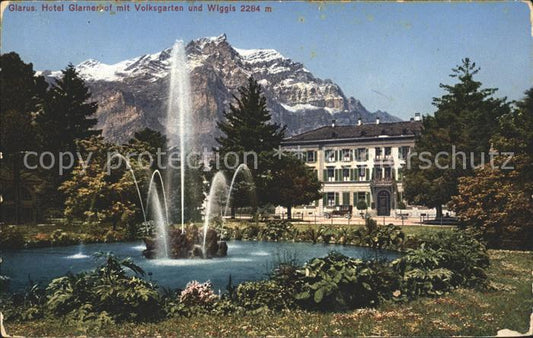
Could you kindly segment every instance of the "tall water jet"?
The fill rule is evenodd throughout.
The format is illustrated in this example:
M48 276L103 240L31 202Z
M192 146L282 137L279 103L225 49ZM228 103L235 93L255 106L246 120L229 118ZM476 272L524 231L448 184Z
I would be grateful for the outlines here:
M223 173L219 171L215 175L212 180L210 189L209 194L206 201L206 210L204 222L203 233L202 251L205 256L206 250L206 240L209 223L211 215L214 212L213 207L217 205L216 203L221 201L216 198L221 196L216 194L222 193L225 195L227 187L226 179Z
M242 172L245 177L246 182L249 183L253 184L253 180L249 167L244 163L243 163L238 166L233 175L227 195L226 200L226 202L223 215L226 217L227 213L234 184L238 175Z
M185 48L183 41L177 41L173 46L171 53L170 64L170 74L167 113L166 126L166 132L169 150L179 148L180 154L180 180L181 226L182 232L184 231L185 189L185 162L186 156L191 149L191 139L192 131L196 130L191 124L191 115L192 109L189 73L187 67L187 60ZM172 171L168 170L167 191L172 192Z

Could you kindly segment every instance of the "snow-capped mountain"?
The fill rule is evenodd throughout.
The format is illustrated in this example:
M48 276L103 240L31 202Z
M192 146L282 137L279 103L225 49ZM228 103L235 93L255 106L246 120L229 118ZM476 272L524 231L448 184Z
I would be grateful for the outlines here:
M317 78L301 64L285 57L274 49L237 49L229 44L225 35L194 40L186 45L187 62L191 77L192 97L198 136L204 145L211 146L215 144L214 138L217 134L216 121L222 119L222 112L227 109L239 87L245 84L249 76L253 76L262 86L274 121L286 126L290 135L299 133L331 123L334 118L339 125L356 123L359 116L365 121L374 121L377 116L384 122L401 120L385 112L370 113L359 101L352 97L346 97L340 87L331 81ZM91 90L93 98L98 102L97 125L107 139L116 142L126 142L137 130L147 127L163 132L170 64L170 48L157 53L145 55L110 65L91 59L80 63L76 68ZM61 75L60 71L44 71L40 73L51 81Z

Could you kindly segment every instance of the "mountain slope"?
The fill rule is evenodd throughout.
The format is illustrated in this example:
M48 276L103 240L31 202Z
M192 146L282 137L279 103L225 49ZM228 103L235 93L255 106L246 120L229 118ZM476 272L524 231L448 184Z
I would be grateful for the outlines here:
M331 123L331 119L336 119L338 124L355 124L359 116L366 122L374 121L378 115L383 123L401 120L384 112L371 113L355 98L346 96L338 85L331 81L317 78L301 64L285 57L273 49L261 49L247 50L234 48L229 44L225 35L212 38L203 38L191 41L186 48L191 81L194 116L199 140L208 147L216 144L213 137L217 136L216 121L222 118L223 109L227 109L239 87L244 84L249 76L253 76L262 86L274 121L286 126L290 136ZM75 67L87 83L99 107L96 114L98 119L97 128L102 129L104 137L113 142L126 142L137 130L147 127L164 132L164 126L170 63L170 47L158 53L145 55L109 66L91 58ZM51 81L61 75L59 71L43 71L44 75Z

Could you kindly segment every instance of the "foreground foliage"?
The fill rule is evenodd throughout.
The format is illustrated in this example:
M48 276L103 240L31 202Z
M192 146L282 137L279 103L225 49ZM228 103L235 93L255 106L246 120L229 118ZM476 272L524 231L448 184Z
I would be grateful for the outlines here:
M17 322L9 321L5 322L9 334L33 336L62 336L76 334L84 334L110 336L170 336L174 335L213 336L276 335L293 336L297 335L328 336L394 335L401 336L439 336L462 335L484 336L493 335L500 329L506 328L526 332L528 328L528 319L533 301L530 296L532 281L530 263L533 258L533 253L489 250L491 264L487 271L490 282L487 289L471 289L459 288L449 294L435 298L424 297L405 303L388 301L373 309L362 309L341 313L310 312L298 310L248 312L227 314L216 313L186 317L174 317L155 323L143 323L125 322L113 325L105 324L97 327L88 325L80 326L76 322L50 318L35 321Z

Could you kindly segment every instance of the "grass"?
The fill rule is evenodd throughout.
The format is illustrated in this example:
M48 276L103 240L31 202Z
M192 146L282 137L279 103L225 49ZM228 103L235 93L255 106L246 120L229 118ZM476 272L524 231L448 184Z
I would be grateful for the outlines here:
M533 299L531 293L533 252L501 251L489 250L491 265L488 271L491 287L487 290L460 289L438 298L423 298L403 304L386 303L375 309L365 309L344 313L312 313L301 311L293 311L281 313L263 313L239 315L199 316L189 318L179 317L158 322L145 324L127 323L97 327L82 327L78 324L54 320L44 320L20 323L5 323L9 334L31 336L60 336L78 334L113 336L182 336L186 335L203 336L283 335L290 336L347 335L401 335L435 336L464 335L495 335L498 330L506 328L523 332L527 332Z

